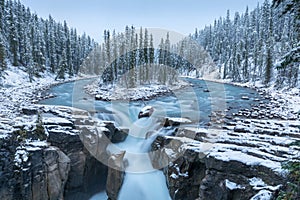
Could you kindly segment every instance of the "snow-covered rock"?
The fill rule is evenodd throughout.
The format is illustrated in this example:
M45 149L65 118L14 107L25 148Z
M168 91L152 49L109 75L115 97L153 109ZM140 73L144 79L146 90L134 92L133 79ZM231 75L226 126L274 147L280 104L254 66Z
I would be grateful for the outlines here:
M151 106L146 106L142 108L138 115L138 118L149 117L153 114L154 110L155 109Z
M271 200L273 196L272 192L267 190L262 190L260 191L254 196L249 200Z
M170 189L170 194L179 199L184 196L192 195L192 198L197 198L199 194L206 199L220 198L224 195L237 195L239 199L271 199L275 193L279 190L284 182L287 171L282 168L282 163L291 160L300 161L300 148L294 144L299 141L299 120L283 118L293 113L284 107L285 113L268 109L275 107L280 104L274 103L264 103L263 107L252 109L256 112L264 113L263 117L259 113L260 119L245 116L244 113L252 113L251 109L243 109L241 116L236 118L230 117L226 118L224 129L209 127L205 129L200 129L191 125L177 129L171 136L159 136L152 145L152 151L150 154L154 166L158 168L165 167L166 176ZM178 167L181 174L187 174L188 177L182 178L177 171ZM197 173L193 172L195 165L198 168ZM275 120L271 115L277 116ZM216 198L216 194L221 194Z
M17 194L21 198L30 200L34 197L38 199L54 199L71 198L79 190L84 191L83 188L88 187L92 190L104 184L105 177L103 173L108 169L104 164L94 158L95 151L86 151L87 145L85 146L81 139L85 141L89 144L93 145L92 148L97 149L97 153L100 154L100 147L104 147L103 151L105 151L105 144L97 142L103 133L103 129L107 129L108 135L115 135L109 129L116 131L124 131L115 127L106 125L95 120L85 111L67 107L36 105L28 107L35 112L20 112L13 120L11 115L1 118L0 123L0 168L2 169L0 175L0 180L9 184L1 185L0 197L9 200L15 199ZM34 132L38 121L38 115L40 115L41 123L45 132L40 136ZM94 125L99 123L100 130L96 129ZM16 192L14 193L8 191L16 191L15 188L19 189L20 193ZM68 188L67 193L64 188ZM84 195L89 195L89 191ZM87 168L93 170L86 170Z
M228 188L230 190L240 189L244 189L246 188L242 186L230 181L227 179L225 181L226 188Z
M179 126L181 124L189 124L193 122L190 119L184 118L166 117L168 118L165 118L164 125L163 125L164 127L173 126Z

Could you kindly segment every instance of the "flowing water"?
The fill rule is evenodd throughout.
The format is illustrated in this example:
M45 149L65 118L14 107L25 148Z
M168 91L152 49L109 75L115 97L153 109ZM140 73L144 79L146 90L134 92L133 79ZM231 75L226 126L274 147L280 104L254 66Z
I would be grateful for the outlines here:
M110 144L107 149L112 153L117 153L125 149L126 153L124 158L127 162L125 177L119 196L119 200L151 200L155 199L164 200L170 200L165 177L162 171L153 168L148 154L151 144L157 135L165 135L170 134L172 130L161 127L161 119L165 117L180 117L187 118L193 121L195 126L201 126L205 127L210 120L210 115L214 112L222 112L229 109L231 113L241 108L248 108L260 97L255 91L250 89L195 79L187 79L191 85L181 90L174 91L172 95L158 97L152 100L145 102L139 101L135 102L123 101L114 101L110 102L96 101L90 96L84 93L83 87L95 80L83 80L67 83L53 87L50 91L57 97L40 102L43 104L72 106L90 111L95 116L102 120L114 121L117 126L129 128L129 133L127 138L124 142L116 144ZM146 104L152 106L155 111L151 117L138 119L138 113ZM91 200L98 200L107 199L105 191L94 196Z

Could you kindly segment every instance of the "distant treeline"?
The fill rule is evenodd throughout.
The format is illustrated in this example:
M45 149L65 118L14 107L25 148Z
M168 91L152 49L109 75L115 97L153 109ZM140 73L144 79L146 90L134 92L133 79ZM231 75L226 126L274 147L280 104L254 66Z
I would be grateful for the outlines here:
M126 26L124 33L117 33L114 31L105 30L104 35L104 43L93 50L82 66L82 73L97 74L101 76L101 83L121 83L127 87L135 87L139 85L156 83L165 84L172 84L177 82L176 75L190 75L199 77L217 70L214 65L207 52L190 36L183 39L177 43L170 41L170 33L166 33L165 38L154 38L156 35L151 34L147 28L137 30L133 27ZM159 45L155 48L153 42L156 39L160 39Z

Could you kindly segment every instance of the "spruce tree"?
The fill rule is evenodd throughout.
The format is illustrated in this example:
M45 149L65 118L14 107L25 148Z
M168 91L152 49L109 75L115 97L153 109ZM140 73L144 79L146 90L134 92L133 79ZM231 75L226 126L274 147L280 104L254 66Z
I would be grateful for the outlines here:
M0 32L0 77L3 76L4 69L5 70L7 69L6 56L6 52L5 47L3 43L2 35Z

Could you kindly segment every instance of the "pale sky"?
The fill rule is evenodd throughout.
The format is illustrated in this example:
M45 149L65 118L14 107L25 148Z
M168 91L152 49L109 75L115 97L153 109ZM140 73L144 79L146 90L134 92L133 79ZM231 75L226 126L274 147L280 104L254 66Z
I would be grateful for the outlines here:
M39 17L48 18L49 14L57 21L63 22L65 19L69 26L76 28L81 35L84 31L97 41L102 41L103 33L105 29L113 30L114 29L118 32L123 32L126 25L147 28L161 28L187 35L194 32L195 28L202 28L206 25L212 24L216 18L225 17L228 8L231 12L232 17L236 11L240 12L244 12L248 4L250 10L254 9L258 3L262 4L264 0L20 0L24 5L30 7L32 12L36 12Z

